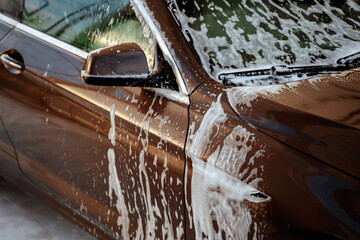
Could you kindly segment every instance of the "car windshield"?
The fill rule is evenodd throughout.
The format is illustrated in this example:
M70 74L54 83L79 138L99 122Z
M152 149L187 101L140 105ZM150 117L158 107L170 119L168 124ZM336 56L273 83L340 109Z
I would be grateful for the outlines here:
M198 55L203 66L212 77L220 81L222 75L242 71L269 68L279 65L294 66L324 65L335 64L337 59L360 51L360 0L354 0L273 0L226 0L222 1L206 0L167 0L170 8L186 38ZM269 84L294 80L294 77L272 82L265 82ZM241 85L251 85L251 83L244 81ZM259 82L252 85L262 84ZM237 74L232 74L235 78Z

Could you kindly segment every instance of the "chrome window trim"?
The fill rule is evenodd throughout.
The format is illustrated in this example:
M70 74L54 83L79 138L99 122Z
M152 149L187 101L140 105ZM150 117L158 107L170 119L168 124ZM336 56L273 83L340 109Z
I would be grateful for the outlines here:
M87 58L88 54L88 53L74 46L69 44L49 35L42 32L26 25L22 23L18 23L15 28L34 37L42 40L50 44L60 48L66 51L76 55L85 59Z
M177 83L178 83L180 92L186 95L189 95L190 93L184 80L182 74L181 74L177 65L171 53L169 48L165 42L158 28L157 28L153 19L150 15L147 9L143 4L143 0L133 0L134 5L137 7L140 13L149 27L157 41L158 44L163 54L169 62L173 70L176 77Z
M1 13L0 14L0 21L2 21L14 27L19 23L18 21L11 18Z

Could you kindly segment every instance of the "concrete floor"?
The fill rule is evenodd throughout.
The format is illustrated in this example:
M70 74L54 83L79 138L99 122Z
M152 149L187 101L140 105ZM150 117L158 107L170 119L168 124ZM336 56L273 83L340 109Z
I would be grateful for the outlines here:
M0 239L3 240L52 240L58 240L62 239L66 240L85 239L96 239L76 225L48 206L35 198L16 188L11 184L0 178Z

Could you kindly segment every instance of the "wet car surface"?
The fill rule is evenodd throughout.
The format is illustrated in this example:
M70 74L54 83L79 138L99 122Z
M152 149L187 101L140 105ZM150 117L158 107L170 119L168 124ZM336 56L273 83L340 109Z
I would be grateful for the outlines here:
M350 0L339 3L325 1L305 4L301 1L291 1L290 5L270 2L245 5L240 1L229 4L209 1L140 1L90 1L19 0L1 2L0 27L0 118L0 141L1 175L34 193L100 239L245 239L249 238L298 239L359 239L360 157L359 103L360 77L358 50L360 38L359 29L359 2ZM236 41L232 29L227 26L237 25L253 34L255 29L262 29L257 39L267 39L262 30L273 36L266 44L278 49L274 61L270 61L265 48L254 53L235 48L248 43ZM312 44L323 50L308 63L293 60L299 53L290 51L285 42L298 36L300 53L310 49L306 56L314 56ZM284 22L289 23L286 14L294 24L307 20L317 23L314 32L294 26L292 31L284 32ZM255 21L248 7L259 15L269 12L270 18L281 31ZM241 25L233 4L240 4L253 25ZM306 40L305 33L321 35L320 29L335 37L334 43L316 38ZM335 35L332 26L345 29L342 36ZM292 18L294 9L298 10L302 21ZM242 59L234 63L221 63L222 59ZM229 56L228 49L239 55ZM187 9L187 4L196 6ZM302 74L304 78L294 77Z
M1 238L5 240L19 239L50 239L95 239L94 237L82 230L77 226L57 212L34 197L28 195L8 182L0 178L0 222Z

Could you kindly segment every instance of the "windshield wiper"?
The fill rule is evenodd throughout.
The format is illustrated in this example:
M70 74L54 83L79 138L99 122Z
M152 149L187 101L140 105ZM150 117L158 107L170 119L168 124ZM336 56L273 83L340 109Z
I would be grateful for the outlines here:
M338 59L336 62L338 64L351 64L360 63L360 52L359 52L352 54Z
M247 86L256 85L275 84L292 81L329 74L354 68L360 67L360 53L356 53L343 58L339 59L337 64L308 66L292 67L282 65L274 66L270 68L266 69L262 69L250 70L227 73L223 73L219 75L219 78L224 84L229 85Z

